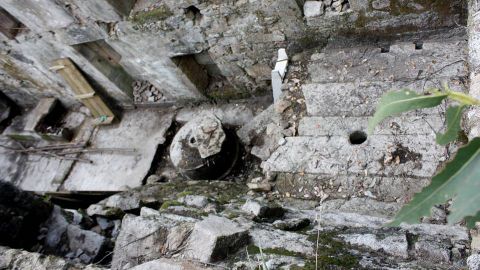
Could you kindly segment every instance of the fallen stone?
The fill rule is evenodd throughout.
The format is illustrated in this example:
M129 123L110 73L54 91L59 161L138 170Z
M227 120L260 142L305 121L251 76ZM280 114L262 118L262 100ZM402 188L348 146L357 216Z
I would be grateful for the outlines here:
M81 262L85 264L92 263L97 257L101 253L102 249L106 243L106 238L99 234L92 231L83 230L78 227L73 225L69 225L67 229L67 233L69 250L75 253Z
M303 229L308 226L310 225L310 220L306 218L297 218L299 219L293 218L295 219L277 220L272 224L275 228L287 231L297 231Z
M112 260L112 269L121 269L130 268L148 261L157 259L163 256L174 254L183 250L183 246L196 220L191 218L168 214L163 214L153 215L151 211L146 215L146 209L142 209L145 216L136 216L128 214L123 218L120 232L115 243L114 254Z
M200 222L196 223L189 239L185 253L187 257L206 263L213 262L226 258L227 255L239 249L248 243L248 234L247 230L242 228L236 223L226 218L212 215L210 215Z
M250 200L250 199L242 206L242 210L247 213L252 215L257 218L264 219L271 219L280 218L284 215L285 211L282 207L278 206L269 205L255 200Z
M50 217L43 226L47 229L44 241L44 248L52 254L63 256L67 254L74 254L74 257L86 264L91 263L102 253L107 241L105 237L95 232L82 229L77 225L70 224L67 218L67 214L62 211L59 207L55 206Z
M185 205L197 208L203 208L207 206L209 202L208 198L204 196L194 195L187 195L178 199L179 202L185 204Z
M304 5L304 16L308 18L310 17L314 17L322 15L324 12L324 6L323 2L317 1L306 1Z

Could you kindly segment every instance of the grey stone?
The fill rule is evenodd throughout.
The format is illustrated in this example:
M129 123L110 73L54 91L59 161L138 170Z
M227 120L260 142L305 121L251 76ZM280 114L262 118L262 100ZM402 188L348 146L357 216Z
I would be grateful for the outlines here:
M304 4L304 16L308 18L309 17L314 17L322 15L324 12L324 6L323 2L319 1L306 1Z
M281 218L283 215L285 211L282 207L278 206L272 206L265 203L254 200L248 199L242 207L243 211L258 218Z
M469 268L469 270L480 270L480 254L474 254L470 256L469 256L467 260L467 264Z
M176 253L184 248L182 245L186 241L196 219L166 214L161 214L157 215L139 216L127 215L123 218L120 233L117 238L115 245L112 261L112 269L123 269L127 266L132 267L151 260L157 259L166 255Z
M419 241L414 244L415 256L418 258L427 258L432 261L437 262L442 262L447 263L451 261L449 246L447 244L441 243L434 241Z
M47 229L47 231L44 242L45 247L53 253L60 255L64 255L70 252L77 254L81 261L87 264L92 262L100 253L103 247L106 243L106 238L103 236L95 232L81 229L78 225L69 224L65 215L67 215L59 207L55 207L50 218L44 225Z
M82 263L88 264L93 262L97 257L99 255L102 248L105 244L106 238L92 231L83 230L78 227L73 225L69 225L67 229L67 233L69 250L76 252L77 251L81 251L81 255L79 257Z
M16 249L12 249L5 247L0 247L0 269L35 269L56 270L73 269L96 270L106 269L99 266L91 265L77 264L59 257L51 256L52 255L47 256L43 254Z
M248 232L240 227L234 222L222 217L210 215L200 222L196 223L190 237L184 254L188 257L205 263L217 261L225 258L228 254L237 250L244 246L248 241Z
M372 234L353 234L349 235L342 235L344 241L352 245L363 246L361 247L367 248L373 251L384 252L389 255L390 255L406 259L409 257L408 248L408 244L407 239L405 234L389 235L382 239L379 239L376 235Z
M178 201L188 206L194 207L197 208L205 208L209 202L208 198L204 196L196 195L186 195L186 196L179 198Z
M374 0L372 3L372 7L375 9L384 9L390 7L390 0Z
M274 230L266 228L252 228L249 232L251 236L252 242L254 245L259 247L263 249L279 249L286 250L291 252L300 253L311 257L314 253L314 243L308 240L306 235L292 232L288 232L279 230Z

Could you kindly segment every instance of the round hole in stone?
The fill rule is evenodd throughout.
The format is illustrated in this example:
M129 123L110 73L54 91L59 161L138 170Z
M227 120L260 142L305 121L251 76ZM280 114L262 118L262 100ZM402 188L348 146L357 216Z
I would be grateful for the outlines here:
M196 142L196 139L193 137L190 138L190 143L193 144L197 143Z
M367 137L368 137L366 133L362 131L355 131L351 133L349 137L349 142L353 145L359 145L364 143L367 139Z

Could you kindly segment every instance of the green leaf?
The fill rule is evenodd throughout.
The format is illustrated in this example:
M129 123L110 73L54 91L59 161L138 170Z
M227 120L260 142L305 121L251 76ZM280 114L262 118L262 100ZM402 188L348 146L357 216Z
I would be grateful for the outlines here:
M372 119L370 119L368 127L368 134L372 134L376 126L387 117L404 112L413 110L417 109L434 107L440 104L449 94L438 92L428 95L420 95L410 90L402 90L400 91L389 92L383 95L377 107L377 109Z
M480 221L480 211L474 216L469 216L465 218L466 224L467 227L471 229L475 227L475 223Z
M460 105L462 106L453 106L448 108L446 113L447 127L445 134L437 133L436 140L437 144L446 145L451 142L457 139L459 132L461 129L461 125L462 115L463 111L466 106Z
M480 209L480 138L475 138L469 144L464 147L460 148L455 158L445 166L441 172L432 178L431 184L415 195L410 203L404 206L399 212L390 226L399 226L402 222L411 223L418 223L421 217L430 215L431 208L435 205L442 204L453 197L453 201L448 218L448 222L451 224L459 221L466 216L475 216Z

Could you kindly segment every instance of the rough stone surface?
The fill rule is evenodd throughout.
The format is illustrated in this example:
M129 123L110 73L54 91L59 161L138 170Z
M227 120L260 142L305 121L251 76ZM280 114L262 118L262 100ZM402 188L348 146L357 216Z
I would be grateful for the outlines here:
M479 270L480 268L480 255L478 254L474 254L470 256L469 256L467 260L467 264L469 268L469 270Z
M50 256L46 256L43 254L25 251L26 250L12 249L5 247L0 247L0 269L28 269L51 270L73 270L78 269L89 270L93 270L108 269L99 266L91 265L86 265L77 263L73 263L58 257Z
M177 252L183 248L184 242L192 229L195 219L172 215L165 214L152 215L136 217L128 214L123 219L120 233L116 241L114 251L112 262L112 269L123 269L126 267L133 267L142 263L159 258L168 254L172 254Z
M250 214L258 218L280 218L282 217L284 213L284 209L277 205L277 206L253 200L247 200L247 202L242 206L242 210L249 214Z
M184 197L179 198L179 202L183 203L188 206L199 208L203 208L206 207L209 202L208 198L204 196L192 195L187 195Z
M248 234L246 230L241 228L234 222L222 217L210 215L202 221L195 224L194 228L188 242L185 254L187 257L198 260L205 263L217 261L223 259L230 253L240 248L248 242Z
M324 6L323 2L319 1L306 1L303 8L304 8L304 16L307 17L313 17L322 15L324 11Z

